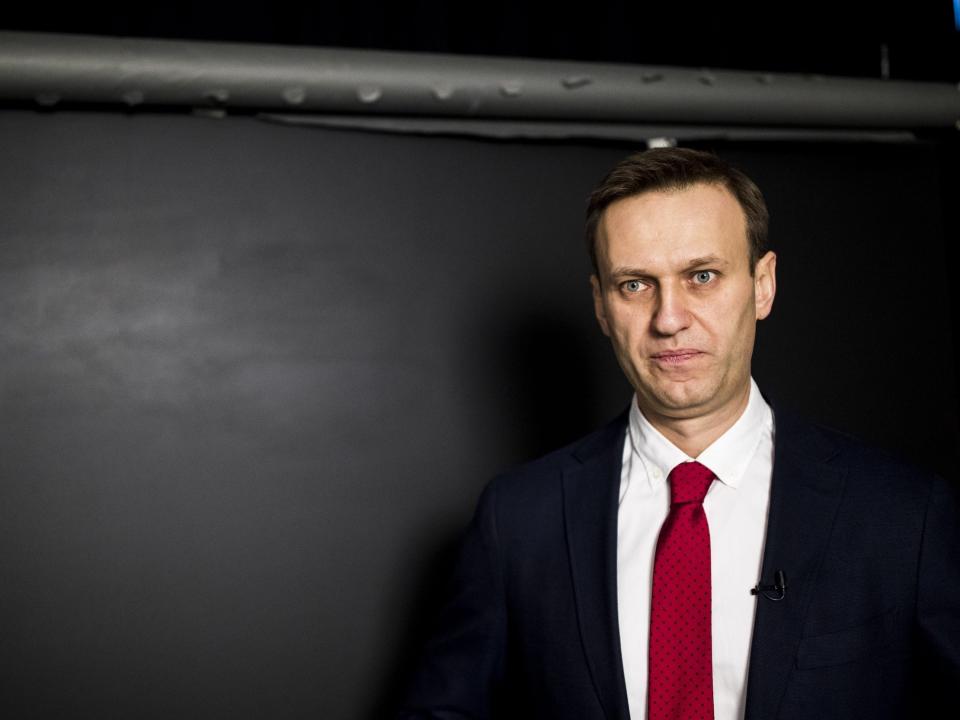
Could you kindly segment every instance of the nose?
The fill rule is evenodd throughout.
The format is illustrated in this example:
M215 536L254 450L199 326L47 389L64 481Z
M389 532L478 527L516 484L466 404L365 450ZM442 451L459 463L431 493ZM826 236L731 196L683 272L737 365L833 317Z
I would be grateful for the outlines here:
M651 323L652 328L656 334L663 336L673 336L690 325L691 317L683 289L671 283L665 283L660 286L657 296Z

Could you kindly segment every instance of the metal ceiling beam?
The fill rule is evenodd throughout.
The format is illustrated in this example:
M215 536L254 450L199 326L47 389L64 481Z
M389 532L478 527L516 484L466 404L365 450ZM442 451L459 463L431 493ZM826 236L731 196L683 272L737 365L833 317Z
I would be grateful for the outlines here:
M666 123L779 128L919 129L960 127L960 89L952 84L734 71L363 50L8 32L0 32L0 100L47 105L92 103L132 107L181 106L250 111L388 115L436 118L507 119L593 123Z

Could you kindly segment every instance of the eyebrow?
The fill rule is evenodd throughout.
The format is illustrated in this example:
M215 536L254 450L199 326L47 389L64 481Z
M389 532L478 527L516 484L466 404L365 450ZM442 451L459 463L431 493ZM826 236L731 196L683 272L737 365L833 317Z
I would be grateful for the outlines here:
M701 267L708 266L724 267L729 263L716 255L709 255L691 259L679 272L688 272ZM649 277L653 277L654 273L639 267L620 266L614 269L611 273L611 277L634 276Z

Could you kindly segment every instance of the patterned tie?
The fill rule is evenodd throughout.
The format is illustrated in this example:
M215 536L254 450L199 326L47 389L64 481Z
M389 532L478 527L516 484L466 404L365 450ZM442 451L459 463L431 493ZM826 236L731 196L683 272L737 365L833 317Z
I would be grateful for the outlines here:
M659 535L654 563L649 652L648 714L649 720L714 720L712 669L711 613L711 566L709 529L702 502L715 476L709 469L696 462L686 462L674 467L669 476L671 491L671 508Z

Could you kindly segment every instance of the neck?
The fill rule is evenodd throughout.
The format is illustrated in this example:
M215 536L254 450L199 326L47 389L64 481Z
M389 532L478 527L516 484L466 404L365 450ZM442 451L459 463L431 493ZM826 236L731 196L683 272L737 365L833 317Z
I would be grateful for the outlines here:
M719 437L735 424L747 407L750 394L750 387L748 383L744 390L732 401L727 403L722 407L710 413L693 417L674 417L653 412L641 406L641 410L648 421L671 442L691 458L696 458Z

